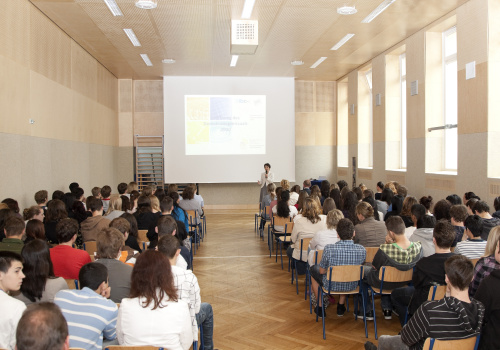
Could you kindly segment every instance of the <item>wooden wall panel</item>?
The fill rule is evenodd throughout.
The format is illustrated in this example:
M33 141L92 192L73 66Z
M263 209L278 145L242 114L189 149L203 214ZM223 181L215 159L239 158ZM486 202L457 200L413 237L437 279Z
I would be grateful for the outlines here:
M301 113L314 112L314 82L310 81L295 81L295 113Z
M115 111L118 111L118 81L115 76L110 73L103 65L97 64L97 102Z
M476 78L466 80L465 75L465 69L458 71L458 134L467 134L488 132L488 63L485 62L480 64L476 65Z
M407 138L423 138L425 135L425 106L426 102L425 97L426 84L425 75L425 54L426 50L425 43L425 31L421 30L407 39L406 43L407 89ZM410 83L418 79L418 95L410 96Z
M315 112L335 112L336 110L335 106L336 86L336 82L315 82L315 98L316 104L315 102L316 107Z
M466 63L474 61L478 64L487 62L488 58L488 0L470 0L462 6L457 9L457 48L460 53L457 57L457 65L458 71L465 69Z
M385 101L387 97L386 84L386 64L385 55L380 55L372 60L372 77L373 85L372 83L373 99L373 142L383 142L386 137L385 129L386 123L386 105ZM376 94L381 94L381 105L376 107L375 98Z
M163 102L164 97L163 94L163 80L149 80L147 81L134 81L134 104L136 113L164 113Z
M71 88L76 91L93 100L97 100L97 61L91 56L80 46L71 40Z
M22 66L29 67L30 53L30 43L29 39L30 31L30 4L26 1L10 1L2 1L2 8L0 12L0 54L13 60Z
M455 191L456 187L456 178L454 177L438 176L431 176L427 175L426 178L425 183L425 187L431 189L443 190L448 191Z
M132 91L133 87L131 79L120 79L119 82L119 112L132 112L133 104L133 95Z
M336 120L334 112L324 113L315 113L314 119L315 139L315 145L320 146L332 145L336 145Z
M134 134L144 136L160 136L164 134L164 113L134 113Z
M348 145L357 144L358 140L358 136L357 132L358 128L357 114L358 108L358 69L348 74L348 126L349 134ZM351 113L351 106L354 105L355 114L353 116ZM354 156L353 154L348 156Z
M315 121L314 113L299 113L295 112L295 146L315 146L315 129L314 125Z

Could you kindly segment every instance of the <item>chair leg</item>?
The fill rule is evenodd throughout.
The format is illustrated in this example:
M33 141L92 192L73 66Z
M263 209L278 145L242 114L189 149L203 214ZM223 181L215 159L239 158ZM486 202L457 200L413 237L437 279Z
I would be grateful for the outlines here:
M309 265L307 264L306 272L305 283L305 300L307 300L307 297L308 285L310 273L309 272Z
M375 339L378 340L377 328L376 317L375 307L374 298L374 293L372 289L371 293L372 305L372 310L374 318L374 323Z
M295 261L295 269L296 285L296 292L298 296L299 293L298 278L297 264Z
M368 337L367 323L366 316L366 299L362 292L361 294L363 309L363 318L365 330L365 335L367 339ZM359 303L356 303L356 308L358 304ZM357 312L356 310L356 314L357 316Z
M309 295L310 305L310 314L312 314L312 297L311 299L312 288L311 284L312 284L310 280L309 283L309 293L310 297ZM311 278L310 276L309 278Z
M198 341L194 340L196 341L193 341L193 350L197 350L198 348Z
M322 302L321 310L322 314L322 319L323 335L323 339L326 340L325 322L324 307L324 303ZM319 307L319 300L322 300L323 302L323 291L320 285L318 288L318 293L319 297L317 302ZM320 298L322 299L319 299Z

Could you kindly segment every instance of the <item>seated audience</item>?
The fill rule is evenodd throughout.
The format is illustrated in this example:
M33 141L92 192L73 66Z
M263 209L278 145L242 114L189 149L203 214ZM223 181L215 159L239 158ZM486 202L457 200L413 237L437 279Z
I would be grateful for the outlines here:
M328 197L325 200L322 207L322 213L323 215L327 215L329 211L336 209L335 203L333 199Z
M373 197L373 194L371 190L366 190L364 193L366 192L368 195L362 199L362 202L365 202L369 204L373 209L373 213L375 220L380 221L384 218L382 218L380 217L380 213L378 210L378 208L377 203Z
M70 217L76 219L79 223L83 222L86 218L90 216L85 206L85 201L84 190L80 187L74 190L74 195L76 199L73 203L70 211L69 212Z
M480 334L483 322L485 311L483 304L476 300L468 298L468 286L472 276L473 264L465 257L457 255L445 260L445 278L447 286L446 296L440 300L424 302L398 336L382 336L378 339L378 350L389 349L422 349L426 338L433 338L441 340L448 340L468 338ZM377 349L370 341L365 344L365 349Z
M176 220L177 228L175 235L181 242L181 246L186 247L190 252L191 248L191 241L186 230L183 222ZM160 203L161 214L160 218L163 216L169 216L173 217L172 212L174 208L172 197L166 196Z
M412 215L412 219L416 228L413 233L410 237L409 240L413 242L420 242L422 248L424 258L435 253L435 247L433 241L433 231L436 221L434 217L426 214L427 210L422 204L414 204L411 209Z
M479 201L475 203L473 209L475 214L481 217L483 221L483 230L480 237L484 240L488 240L488 235L491 229L496 226L500 225L500 219L493 217L489 214L490 209L488 205L485 201Z
M5 224L4 231L6 237L0 243L0 251L10 251L15 253L20 254L23 247L24 243L22 239L25 232L25 224L23 220L16 216L14 216L6 220Z
M365 247L377 247L384 243L387 232L386 226L384 222L375 220L374 215L374 211L371 205L366 202L360 202L356 207L356 213L359 223L354 227L356 234L354 241L359 244Z
M100 199L102 199L101 192L101 188L99 187L95 187L93 188L92 188L91 192L93 197Z
M200 202L201 207L202 211L202 216L204 215L203 211L204 205L204 201L202 196L198 194L197 193L197 188L196 184L192 183L188 185L193 188L194 192L194 199Z
M122 210L122 201L121 197L114 197L110 199L108 209L105 215L106 218L112 221L114 219L120 216L126 212Z
M114 228L121 232L123 235L125 240L125 244L122 248L121 254L119 260L133 265L135 262L135 255L140 252L127 245L127 240L129 235L130 229L130 224L124 217L119 217L112 220L109 227Z
M321 197L320 199L322 207L324 203L324 202L328 197L329 199L330 187L330 182L327 180L322 180L320 187Z
M64 290L57 293L54 301L60 308L68 324L70 340L70 347L76 347L88 350L102 350L103 346L103 339L112 340L116 339L116 326L118 311L116 304L112 301L108 299L110 295L110 288L108 284L108 272L104 265L95 262L87 264L81 268L78 279L80 284L81 290Z
M167 195L167 194L163 188L157 188L154 193L154 196L157 197L158 200L161 204L161 202ZM197 199L196 195L195 194L195 199ZM202 206L203 208L203 204L202 202ZM201 196L197 196L200 197L201 199ZM196 186L195 184L194 186Z
M301 191L303 192L300 192L298 200L296 204L295 205L299 214L295 217L297 218L301 214L303 207L303 206L305 199L309 197L308 193L305 191ZM277 203L277 200L276 201Z
M131 196L129 195L128 186L127 184L122 182L123 183L118 184L117 189L119 195L122 196L122 195L127 197Z
M53 303L49 302L43 302L31 305L26 309L21 318L17 327L16 336L16 350L69 350L69 335L67 323L59 307Z
M311 181L308 179L307 179L303 181L303 191L307 193L309 197L311 194L311 188L310 190L311 185Z
M464 222L468 215L469 215L467 211L467 207L459 204L460 205L453 205L450 209L451 224L452 224L455 230L456 234L455 239L451 247L455 247L458 242L462 241L463 236L465 229Z
M101 198L103 205L103 212L104 214L107 213L109 206L111 191L112 191L110 186L106 185L102 187L100 192L101 194Z
M496 197L495 196L494 203L494 207L495 211L492 215L493 217L498 218L500 219L500 196Z
M130 230L128 232L129 234L125 242L125 245L139 252L143 252L138 242L138 228L137 221L134 215L129 213L125 213L120 216L120 217L125 219L129 222L130 226Z
M382 191L381 196L379 200L377 200L377 204L378 210L382 212L383 217L386 217L385 216L389 210L389 206L393 205L392 204L392 199L394 195L393 191L389 188L384 188Z
M132 191L130 194L130 205L126 212L134 215L137 210L138 206L138 199L140 195L141 194L137 191Z
M116 229L108 227L100 231L97 235L97 258L96 263L106 266L109 278L109 284L111 291L109 298L116 303L120 303L122 299L128 296L130 289L130 281L133 267L119 260L124 245L125 239L122 233Z
M24 303L10 296L9 293L18 291L20 288L24 279L22 259L18 253L4 251L0 253L0 302L2 317L0 317L0 348L14 350L16 342L16 328L23 312L26 308Z
M342 210L344 217L350 219L353 223L355 225L359 224L359 220L356 213L356 208L359 202L358 199L357 195L353 192L351 191L347 191L343 199L343 200Z
M35 239L24 246L21 255L23 259L23 271L25 278L21 287L20 292L13 296L27 305L38 302L45 301L52 302L57 292L61 290L68 289L68 285L64 279L60 277L55 277L52 264L50 257L50 251L48 243L43 240Z
M15 216L15 213L11 210L8 208L1 208L0 206L0 243L5 237L5 232L4 230L5 226L5 222L11 217Z
M46 241L45 230L44 224L40 221L36 219L32 219L27 222L26 225L25 234L26 232L26 238L24 242L26 244L35 239L40 239Z
M62 277L65 279L78 279L79 273L82 266L92 261L88 253L84 250L77 249L72 247L76 240L78 231L78 223L75 219L66 218L61 220L60 220L56 227L57 234L57 238L60 244L50 249L50 256L53 266L55 276Z
M340 240L333 244L329 244L325 246L321 262L311 268L311 288L318 301L318 305L315 310L316 314L322 317L321 305L323 300L318 300L318 285L327 288L329 281L326 274L329 266L348 265L361 265L364 261L366 257L366 251L364 247L358 244L354 244L353 238L355 234L354 224L348 219L342 219L338 222L337 229ZM329 288L333 291L349 291L355 289L359 283L355 282L350 283L339 282L332 282ZM340 295L337 307L337 315L341 317L344 315L346 309L345 304L346 295Z
M281 187L277 187L275 192L276 192L275 200L274 198L270 203L270 211L272 212L274 208L281 199L281 195L283 191L284 191L282 187L280 186Z
M332 198L333 199L335 203L335 207L340 210L342 206L341 205L341 201L340 190L337 188L339 187L335 184L337 187L330 191L330 198Z
M310 266L315 265L315 254L316 250L323 250L326 245L335 243L340 239L336 230L338 222L344 217L341 211L337 209L334 209L328 212L326 222L327 229L316 232L309 245L308 261Z
M477 200L475 201L480 200L480 196L479 198L474 192L465 192L463 196L463 204L466 205L467 205L468 201L472 199Z
M289 205L289 192L290 191L286 190L281 193L280 199L276 206L273 207L272 211L273 215L275 215L281 218L289 218L293 219L297 214L297 210L295 206ZM285 227L276 225L274 228L275 231L283 231Z
M376 192L374 197L376 201L381 199L382 192L384 188L384 182L383 184L380 180L376 185Z
M103 229L109 227L110 220L102 216L103 214L103 203L100 199L93 197L88 197L87 200L87 207L92 212L92 216L88 218L81 223L81 229L82 237L84 242L91 241L96 241L96 237L99 232Z
M500 262L499 255L496 254L498 245L500 241L500 226L498 226L493 228L490 232L483 257L479 259L475 266L474 271L474 276L469 288L469 295L471 298L475 296L477 290L484 278L488 276L495 270L500 269Z
M294 185L291 189L290 193L290 197L289 204L295 206L297 202L301 191L300 189L300 185Z
M178 240L181 247L179 248L181 256L176 260L177 265L176 266L180 268L185 270L189 268L191 264L190 252L186 247L182 245L182 241L177 235L177 224L175 220L172 216L162 216L158 221L158 225L156 228L157 233L159 238L167 235L170 236L174 236Z
M133 270L130 297L123 299L120 306L117 324L118 342L122 345L149 345L171 349L182 349L186 350L191 347L193 340L192 324L188 304L178 298L171 266L168 258L160 252L152 250L147 250L139 256Z
M464 223L465 229L463 240L457 244L454 252L458 254L464 255L470 259L478 259L484 254L486 245L487 242L480 237L483 231L483 219L476 215L471 215L467 217Z
M196 189L191 186L186 186L183 191L182 194L182 199L179 203L179 206L186 211L194 210L197 214L196 218L196 222L192 222L198 225L200 224L200 217L202 216L203 212L201 208L201 203L198 201L194 199L195 190Z
M474 208L475 204L480 200L476 198L470 198L466 203L467 210L469 215L474 215L475 213Z
M58 199L52 199L48 204L44 225L45 225L45 233L47 241L51 244L59 244L57 236L56 227L59 221L68 217L68 214L64 202Z
M435 204L433 210L433 216L435 217L436 221L442 220L442 219L450 221L451 218L450 213L451 204L446 200L442 199Z
M446 199L452 206L456 205L460 205L462 204L462 200L457 194L453 194L448 196L447 195Z

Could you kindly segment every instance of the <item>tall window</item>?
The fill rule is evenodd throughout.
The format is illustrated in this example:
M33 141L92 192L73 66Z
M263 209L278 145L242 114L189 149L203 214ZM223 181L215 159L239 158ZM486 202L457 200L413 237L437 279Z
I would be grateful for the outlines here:
M400 87L400 101L401 110L400 114L401 122L401 130L400 155L400 165L401 169L406 169L407 165L407 139L406 116L406 57L405 52L399 56Z
M361 168L371 168L373 165L373 116L372 81L372 70L370 67L368 70L359 72L358 79L358 166Z
M337 167L348 167L349 163L348 150L348 136L349 132L348 127L348 119L349 115L348 106L348 80L346 79L338 83L337 88L338 97L337 99L338 103L337 116Z
M456 27L453 27L443 32L443 82L444 80L443 89L444 102L443 105L443 121L446 126L443 141L443 156L444 162L443 166L444 170L457 171L457 130L456 126L457 122L457 38Z

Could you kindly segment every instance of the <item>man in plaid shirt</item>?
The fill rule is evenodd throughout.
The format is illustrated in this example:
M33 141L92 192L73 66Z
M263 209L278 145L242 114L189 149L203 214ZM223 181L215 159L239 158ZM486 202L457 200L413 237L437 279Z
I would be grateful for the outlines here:
M329 244L325 246L322 259L319 265L314 265L311 269L311 283L312 291L316 294L319 285L327 287L329 282L326 273L329 266L348 265L361 265L364 261L366 257L366 251L364 247L358 244L354 244L353 238L355 233L353 223L348 219L341 219L337 225L337 232L341 240L333 244ZM358 284L357 282L331 282L329 290L341 292L355 290ZM343 316L345 312L345 295L340 295L337 307L337 316ZM322 318L321 307L322 300L318 300L318 305L315 310L318 315Z

